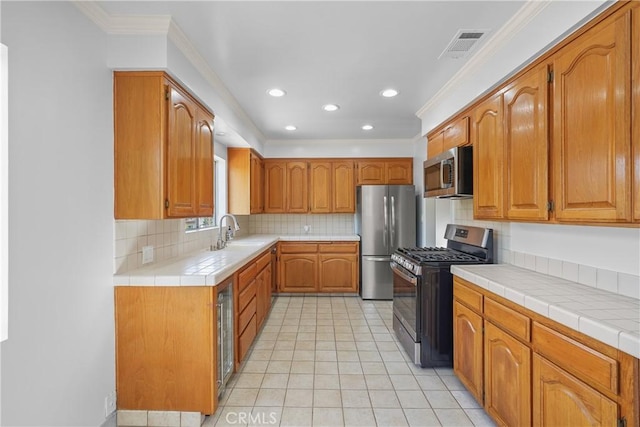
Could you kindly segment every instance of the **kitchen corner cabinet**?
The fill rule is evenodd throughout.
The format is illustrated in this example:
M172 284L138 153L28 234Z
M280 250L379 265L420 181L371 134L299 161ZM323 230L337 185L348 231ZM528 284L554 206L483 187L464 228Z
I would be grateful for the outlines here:
M503 203L504 183L503 106L503 98L501 92L479 104L473 111L473 136L474 152L473 159L474 219L500 219L504 217L504 207Z
M114 72L114 215L116 219L158 219L213 215L213 115L164 72Z
M553 143L552 147L554 188L555 217L560 221L630 222L631 163L630 126L630 56L631 42L630 27L631 11L627 10L601 22L561 49L552 59L554 78L552 85L553 109Z
M283 242L278 244L278 292L302 293L307 292L337 292L358 293L359 275L358 242Z
M453 148L470 144L469 131L469 116L464 116L429 134L427 140L427 157L432 158L443 152Z
M309 212L314 213L351 213L355 212L355 189L353 161L310 161L309 166Z
M263 159L251 149L247 148L228 147L227 152L228 190L228 209L229 213L237 215L245 215L261 213L264 211L264 172Z
M382 158L380 159L360 159L356 161L357 181L357 185L408 185L413 184L413 158Z
M637 398L640 386L638 376L640 365L638 359L577 332L468 282L458 277L454 277L454 373L498 424L510 426L557 426L572 425L615 426L621 418L629 425L638 425L639 410Z
M215 303L217 299L216 287L149 287L127 286L115 288L116 372L116 388L118 392L118 410L150 410L199 412L205 414L213 414L217 406L217 307Z
M505 174L506 217L510 219L531 220L546 220L550 217L547 205L549 200L548 187L549 160L548 155L548 89L548 73L546 64L533 69L517 79L504 90L505 161Z

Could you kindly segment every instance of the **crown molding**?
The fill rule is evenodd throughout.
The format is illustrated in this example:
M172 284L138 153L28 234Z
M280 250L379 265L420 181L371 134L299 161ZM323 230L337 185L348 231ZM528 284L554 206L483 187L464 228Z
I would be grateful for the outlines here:
M421 117L428 111L447 97L449 92L472 74L476 69L492 59L495 54L509 41L523 29L533 19L549 5L550 1L528 0L510 20L506 23L490 37L484 43L471 57L453 77L421 108L416 112L416 116Z
M214 89L220 96L223 101L260 140L264 141L265 137L241 106L233 95L182 30L172 19L170 15L139 15L135 16L121 15L111 15L93 1L72 0L72 3L92 21L107 34L116 35L165 35Z

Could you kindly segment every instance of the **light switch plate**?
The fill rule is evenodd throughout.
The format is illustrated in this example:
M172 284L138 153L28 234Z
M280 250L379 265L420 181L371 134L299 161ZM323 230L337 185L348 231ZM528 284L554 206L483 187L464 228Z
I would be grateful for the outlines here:
M153 262L154 258L154 247L152 246L144 246L142 249L142 264L145 264Z

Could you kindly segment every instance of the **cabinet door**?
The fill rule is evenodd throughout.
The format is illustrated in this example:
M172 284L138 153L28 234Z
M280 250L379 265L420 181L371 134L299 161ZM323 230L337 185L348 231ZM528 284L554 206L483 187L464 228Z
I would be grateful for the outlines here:
M500 424L508 426L526 426L531 425L531 412L530 408L531 388L530 374L531 370L531 353L529 348L489 322L485 322L484 360L485 364L485 407L488 413Z
M474 218L479 219L487 219L502 218L504 209L503 200L503 114L502 95L498 94L485 101L474 110L473 134L474 154L473 158Z
M548 219L548 143L547 110L547 67L544 65L532 70L514 82L504 93L505 123L505 137L506 179L505 184L507 219L543 220Z
M282 254L280 257L280 292L316 292L318 288L317 269L317 264L318 258L317 254Z
M455 147L463 146L469 144L469 117L464 117L458 120L457 120L445 128L444 134L443 151L445 151Z
M431 159L432 158L443 152L444 148L444 131L443 131L430 135L427 141L427 158Z
M168 205L167 216L172 217L187 217L196 215L196 140L195 136L196 126L196 105L175 87L170 86L170 102L168 116L167 173L167 195Z
M553 109L553 169L556 218L561 221L624 221L630 219L630 128L629 124L630 108L629 96L630 92L630 11L623 15L605 21L590 30L558 52L553 62L554 78L552 89L554 102Z
M353 162L350 161L332 162L332 203L333 207L332 212L339 213L355 213L355 187Z
M306 162L287 162L286 167L287 174L286 181L286 198L287 212L294 213L304 213L308 212L308 193L307 166Z
M406 159L408 160L387 161L385 164L385 183L392 185L408 185L413 183L413 159Z
M590 426L617 426L618 408L616 403L572 376L540 356L533 355L533 409L533 426L567 426L571 425Z
M332 169L331 162L316 162L314 161L309 163L309 188L310 212L315 213L328 213L332 212Z
M214 155L213 132L213 118L207 113L201 109L197 109L196 132L196 150L197 154L196 167L197 179L196 183L197 205L197 216L212 216L214 209Z
M358 255L334 254L319 254L319 289L323 292L357 292L358 278Z
M631 106L632 110L632 134L633 156L633 218L635 222L640 222L640 43L632 43L633 50L632 53L632 100ZM632 25L632 40L640 40L640 3L635 2L632 11L633 22Z
M263 170L262 159L253 153L250 153L250 212L251 214L263 212L264 205L263 176Z
M256 275L256 316L257 326L258 330L259 330L265 318L266 312L266 299L267 295L265 289L266 284L265 279L265 274L266 268Z
M385 184L385 161L358 161L356 165L358 174L357 181L358 185L381 185Z
M286 213L286 162L265 162L264 179L265 200L264 211L266 213Z
M475 313L465 306L454 300L454 328L453 332L454 336L454 371L457 376L479 403L483 404L483 351L482 320L481 316Z

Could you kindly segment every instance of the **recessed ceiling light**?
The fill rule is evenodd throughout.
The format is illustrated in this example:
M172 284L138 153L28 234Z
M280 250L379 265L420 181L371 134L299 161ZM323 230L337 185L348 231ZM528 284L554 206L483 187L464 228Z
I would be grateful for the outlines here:
M223 136L227 134L224 132L216 132L215 135L219 136Z
M367 130L372 130L374 127L371 125L369 124L367 124L362 126L362 130L369 131Z
M277 97L281 97L285 95L287 93L283 90L278 88L273 88L267 91L267 92L270 96Z
M339 105L333 104L327 104L322 107L324 111L331 112L336 111L340 108Z
M391 87L380 92L380 95L384 97L389 98L397 96L399 94L398 90L392 89Z
M293 131L297 130L297 127L292 125L289 125L285 126L285 129L289 131Z

